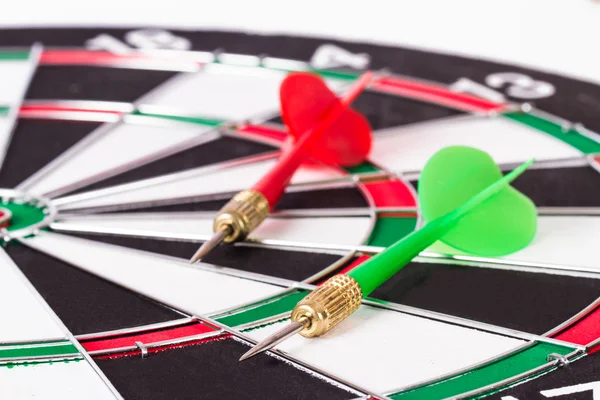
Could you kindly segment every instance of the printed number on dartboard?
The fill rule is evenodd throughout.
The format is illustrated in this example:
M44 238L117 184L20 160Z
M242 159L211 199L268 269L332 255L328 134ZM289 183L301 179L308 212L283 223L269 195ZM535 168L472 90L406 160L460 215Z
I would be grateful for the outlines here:
M150 50L162 49L165 50L175 50L184 51L191 50L192 45L190 41L183 37L175 35L169 31L158 29L144 29L127 32L124 41L107 34L100 34L93 38L86 41L86 47L91 50L108 51L117 54L125 54L135 49Z
M455 91L469 93L488 100L500 103L506 102L506 96L520 100L533 100L546 98L552 96L556 91L553 84L543 81L534 79L527 75L510 72L489 74L485 79L485 85L467 78L460 78L449 87Z

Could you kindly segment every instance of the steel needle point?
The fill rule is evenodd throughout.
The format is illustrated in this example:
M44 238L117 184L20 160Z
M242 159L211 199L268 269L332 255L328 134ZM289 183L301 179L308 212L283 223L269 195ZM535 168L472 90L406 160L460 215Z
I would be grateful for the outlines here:
M192 264L199 260L213 249L222 242L231 230L227 228L223 228L214 233L212 237L207 241L203 243L190 260L191 265Z
M242 361L259 354L272 348L281 342L301 331L304 329L305 325L303 322L293 322L284 328L266 338L251 349L240 357L239 361Z

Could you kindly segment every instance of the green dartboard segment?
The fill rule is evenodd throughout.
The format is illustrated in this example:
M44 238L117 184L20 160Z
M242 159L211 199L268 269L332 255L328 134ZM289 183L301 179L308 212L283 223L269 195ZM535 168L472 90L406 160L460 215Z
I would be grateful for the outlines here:
M417 223L417 218L412 216L395 216L387 214L378 214L374 226L366 244L370 246L386 247L394 243L414 231Z
M592 154L600 152L600 143L583 135L574 129L565 130L564 127L559 124L529 113L507 113L505 117L526 125L550 135L564 142L585 154Z
M297 291L295 292L287 293L284 295L263 303L257 305L233 314L220 317L216 315L215 320L227 326L234 327L242 325L291 311L297 303L305 297L310 292L304 291Z
M138 116L155 118L159 118L182 122L210 126L218 126L226 122L223 120L202 118L200 117L180 116L163 114L148 113L144 113L136 110L130 114L133 116Z
M345 81L353 81L359 78L360 74L330 70L320 69L315 69L311 70L324 78L335 79Z
M6 52L0 52L0 61L24 61L28 59L29 57L29 52L25 51L26 52L20 51L10 51Z
M48 357L65 356L76 356L80 354L76 347L68 341L59 341L61 342L41 343L36 343L17 345L0 345L0 359L23 358Z
M42 209L30 204L11 202L5 202L7 203L0 202L0 207L10 210L12 214L11 223L6 230L11 231L25 228L38 223L44 219L46 215Z
M453 229L441 238L443 242L466 253L483 256L501 256L520 250L530 243L534 236L537 228L537 213L534 203L527 197L512 187L507 185L504 189L488 200L460 220ZM503 174L489 154L480 150L463 146L452 146L441 150L432 157L422 171L419 181L419 199L424 222L431 221L444 215L460 206L491 183L502 178Z
M376 173L381 172L381 169L376 166L368 161L366 161L358 165L346 167L344 169L348 172L352 174L361 174Z

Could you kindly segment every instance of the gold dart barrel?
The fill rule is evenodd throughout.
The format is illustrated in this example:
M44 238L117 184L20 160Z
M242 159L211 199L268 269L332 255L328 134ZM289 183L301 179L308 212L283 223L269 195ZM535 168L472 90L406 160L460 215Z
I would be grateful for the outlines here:
M236 194L218 213L214 221L213 228L214 232L225 230L229 233L225 236L224 241L230 243L238 240L242 240L267 218L269 211L269 205L267 200L261 193L251 190L245 190Z
M362 291L357 281L347 275L338 275L331 278L300 301L292 311L291 318L292 322L302 322L305 328L298 333L305 337L311 337L320 336L326 333L358 309L361 303L362 297Z

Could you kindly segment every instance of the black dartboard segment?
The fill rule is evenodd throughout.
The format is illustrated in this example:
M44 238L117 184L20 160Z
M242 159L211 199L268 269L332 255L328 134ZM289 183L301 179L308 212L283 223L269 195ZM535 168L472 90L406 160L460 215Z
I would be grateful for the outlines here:
M575 167L532 169L519 177L513 182L513 186L531 198L537 206L544 207L600 207L600 172L589 166L582 167Z
M88 273L61 261L38 252L22 245L12 245L7 248L8 254L71 332L77 335L127 328L179 319L182 315L131 291Z
M226 137L222 137L208 142L140 166L110 178L98 182L73 192L74 193L83 192L145 179L182 171L217 163L230 161L245 157L257 155L277 150L275 147L245 140Z
M406 125L420 122L431 121L465 114L465 113L445 107L406 98L373 92L362 92L352 104L351 107L362 114L368 121L370 126L374 133L378 130ZM281 117L277 117L269 120L269 122L283 125L283 121Z
M415 123L435 120L465 114L462 112L453 110L449 108L405 98L372 92L362 92L351 106L366 117L369 122L372 129L377 130L411 124Z
M513 181L512 186L527 196L539 207L600 207L600 172L590 166L564 167L552 168L532 168ZM418 190L418 181L411 181L412 185Z
M321 271L337 261L342 256L330 254L282 250L252 247L224 245L218 247L206 256L202 261L211 264L288 279L296 281L301 281ZM118 236L71 234L70 235L92 240L181 258L188 259L195 253L201 243L180 241Z
M38 70L31 84L26 98L35 100L50 99L89 100L101 101L133 102L177 74L174 72L164 71L129 69L82 66L42 66Z
M154 400L203 398L208 399L303 399L318 400L352 399L358 396L302 371L287 363L266 355L261 355L242 363L238 361L240 355L247 351L248 347L232 339L225 339L151 354L148 358L134 357L124 357L113 359L100 359L94 360L121 394L127 399Z
M0 171L0 187L11 188L22 182L90 133L100 125L96 123L82 122L19 120L8 149L7 155Z
M542 334L552 329L579 312L600 296L600 279L595 279L518 271L432 263L419 263L413 262L405 267L371 294L371 297L505 327L536 334Z
M358 208L367 207L368 203L358 189L354 188L337 188L335 189L328 189L293 192L286 193L274 209L275 211L290 210L335 208ZM217 211L228 201L232 194L224 194L220 200L209 200L179 199L157 202L155 206L137 205L124 206L117 209L103 211L107 213L114 212L122 212L125 208L127 212L172 212L195 211ZM90 211L83 208L80 210L73 210L73 213L89 213Z
M368 207L368 203L358 189L354 188L339 188L292 192L287 192L275 208L275 210L306 209L343 208L357 208Z

